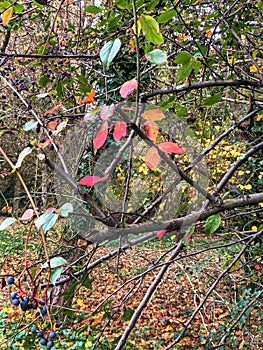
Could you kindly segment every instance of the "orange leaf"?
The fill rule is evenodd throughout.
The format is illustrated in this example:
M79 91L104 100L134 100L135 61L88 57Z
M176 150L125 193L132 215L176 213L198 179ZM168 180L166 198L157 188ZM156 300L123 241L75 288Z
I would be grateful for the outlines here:
M93 140L94 155L95 153L96 155L96 151L103 146L106 140L108 133L108 122L106 121L104 121L100 127L97 131L97 132Z
M50 121L48 124L49 129L53 131L56 129L58 122L56 121Z
M149 110L144 112L142 115L143 118L150 121L154 121L161 120L165 118L165 116L161 110L159 109L152 109L154 110Z
M47 114L51 114L55 111L61 108L62 106L61 102L60 104L57 105L49 109L44 112L44 116L49 115Z
M121 138L126 136L126 134L127 124L125 122L121 121L119 121L119 123L118 121L114 127L113 137L116 142L120 141Z
M87 94L82 100L81 103L84 104L92 103L94 102L96 93L94 89L93 89L88 93Z
M49 145L52 144L52 140L50 139L45 140L47 141L42 142L39 144L38 145L39 150L40 149L44 149L45 148Z
M160 159L160 155L159 157L158 151L155 147L151 147L147 152L145 156L145 160L144 160L146 164L149 168L153 170L154 169L158 166Z
M138 83L136 79L133 79L126 82L121 86L120 91L120 95L124 98L125 98L129 95L133 93L133 91L137 89L138 87Z
M12 16L13 12L13 7L8 8L6 11L3 12L1 17L2 19L2 25L5 26L8 24Z
M107 174L102 177L94 176L86 176L82 178L79 182L79 184L91 187L92 186L98 182L104 181L108 179L109 175L110 174Z
M182 154L186 151L185 150L179 147L176 143L170 142L165 142L158 144L159 149L166 153Z
M259 265L255 263L254 265L254 269L257 270L261 270L261 269L260 265Z
M156 237L160 239L161 239L163 235L168 231L166 230L160 230L159 232L158 230Z
M155 121L146 120L144 124L144 127L145 133L150 140L155 142L157 138L159 132L159 128L157 124L157 123L153 122Z

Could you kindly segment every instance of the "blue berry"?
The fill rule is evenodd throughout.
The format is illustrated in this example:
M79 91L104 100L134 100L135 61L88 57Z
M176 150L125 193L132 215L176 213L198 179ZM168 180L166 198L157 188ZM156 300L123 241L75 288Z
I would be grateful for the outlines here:
M31 332L34 333L37 331L37 327L34 325L33 327L32 325Z
M23 298L23 300L26 304L27 303L30 301L30 297L28 296L27 296Z
M42 315L45 315L47 313L47 309L46 306L43 306L40 311Z
M13 276L9 276L7 280L7 283L11 285L12 284L14 283L14 277Z
M16 298L12 300L12 304L15 306L18 306L20 303L19 299Z
M43 337L40 341L41 346L42 345L46 345L47 344L47 340L44 338Z
M22 302L21 300L20 306L22 311L27 311L29 309L28 306L28 302L24 300Z
M55 331L51 331L49 334L49 338L51 338L51 339L56 337L56 332Z
M53 341L48 341L47 343L47 347L50 348L52 348L54 344Z
M12 300L16 299L17 295L17 292L12 292L10 296Z
M42 338L43 336L43 332L39 331L38 333L37 331L37 337L38 337Z

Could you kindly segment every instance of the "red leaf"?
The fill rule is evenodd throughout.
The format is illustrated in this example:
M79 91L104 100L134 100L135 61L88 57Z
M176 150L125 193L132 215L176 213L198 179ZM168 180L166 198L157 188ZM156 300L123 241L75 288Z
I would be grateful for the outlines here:
M60 104L59 104L55 106L50 109L49 109L44 112L44 116L49 115L47 114L51 114L55 111L61 108L62 106L61 102Z
M113 137L116 142L120 141L121 138L126 136L127 126L128 125L124 122L123 121L119 121L119 123L118 121L114 127Z
M133 91L137 89L138 87L138 83L136 79L133 79L126 82L121 86L120 91L120 95L124 98L125 98L129 95L133 93Z
M81 103L84 104L93 103L95 99L96 91L93 89L88 93L87 94L82 100Z
M106 140L108 133L108 122L106 121L104 121L99 129L98 129L96 134L93 140L94 154L96 154L96 151L103 146Z
M145 119L150 121L154 121L161 120L165 118L165 116L161 110L159 109L151 109L153 110L148 110L143 113L142 116Z
M185 150L179 147L176 143L170 142L165 142L158 144L159 149L166 153L182 154L186 151Z
M159 239L161 239L163 235L168 231L166 230L160 230L159 232L158 230L156 237Z
M53 131L56 129L58 122L56 121L50 121L48 124L49 129Z
M98 182L104 181L108 179L109 175L110 174L107 174L102 177L94 176L86 176L79 181L79 184L82 185L88 186L90 187L97 183Z
M151 121L147 120L146 122L145 120L144 127L145 133L149 139L155 142L157 138L159 132L159 128L157 124L153 121Z
M145 160L144 160L146 164L149 168L153 170L154 169L158 166L160 159L160 155L159 157L158 151L155 147L151 147L147 152L145 156Z

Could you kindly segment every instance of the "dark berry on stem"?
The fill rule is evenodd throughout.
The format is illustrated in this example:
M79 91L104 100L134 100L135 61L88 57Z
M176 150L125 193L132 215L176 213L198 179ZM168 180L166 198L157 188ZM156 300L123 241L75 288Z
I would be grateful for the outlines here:
M47 309L46 306L43 306L40 311L42 315L45 315L47 313Z
M12 300L12 303L14 306L18 306L20 303L19 299L14 298L16 299Z
M47 340L44 338L43 337L40 341L41 346L42 345L46 345L47 344Z
M16 299L17 296L17 292L12 292L10 296L11 298L12 299Z
M37 327L35 325L31 327L31 332L34 333L37 331Z
M14 283L14 277L13 276L9 276L7 280L7 283L11 285L12 284Z
M49 338L51 338L51 339L56 337L56 332L55 331L51 331L49 334Z
M53 341L48 341L47 343L47 347L50 348L52 348L54 344Z

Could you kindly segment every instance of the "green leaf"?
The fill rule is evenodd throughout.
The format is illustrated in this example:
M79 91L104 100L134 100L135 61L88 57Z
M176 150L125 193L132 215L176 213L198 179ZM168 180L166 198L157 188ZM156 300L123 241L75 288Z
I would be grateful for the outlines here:
M166 52L163 51L159 49L156 49L152 51L147 53L146 56L146 58L148 58L152 64L161 65L166 63L167 61L167 56Z
M141 25L143 33L144 33L146 39L151 42L155 44L159 44L160 45L164 43L164 40L162 34L160 33L159 26L158 24L154 18L148 15L142 15L139 21Z
M52 272L51 276L50 281L52 284L55 284L57 280L58 280L62 273L64 267L62 266L61 266L57 268L53 271Z
M92 282L95 280L88 277L90 276L86 275L83 277L82 285L88 289L91 290L93 290L92 283Z
M115 3L116 6L121 9L128 9L132 7L133 6L124 0L117 0Z
M167 11L161 14L158 19L158 23L165 23L169 21L171 19L176 16L176 11L174 10L170 10L168 11Z
M53 212L46 212L40 216L35 222L35 225L37 228L38 229L52 218L52 216Z
M129 321L132 317L134 313L134 310L128 309L126 309L123 314L122 317L123 320L125 321Z
M88 5L87 7L86 5L84 12L93 14L97 14L101 12L101 8L98 7L94 5Z
M23 126L23 130L25 131L29 131L33 129L37 126L38 122L34 120L32 120L30 121L24 124L26 125Z
M0 3L0 12L4 12L4 10L10 7L11 3L7 1L3 1L5 2Z
M68 217L68 214L73 212L73 207L71 203L64 203L60 209L59 208L59 212L60 216L64 217Z
M174 62L178 64L182 64L184 65L190 62L190 61L192 57L187 51L181 51L176 57Z
M1 224L0 227L0 231L3 231L4 230L15 222L18 221L14 218L9 218L5 219Z
M176 82L179 82L185 79L189 76L192 71L193 67L193 61L190 61L189 63L185 65L184 63L180 68L179 68L177 76Z
M59 216L59 215L55 213L50 213L53 215L50 215L49 220L45 222L42 226L42 228L44 232L45 233L53 227L57 220Z
M117 39L107 42L103 47L100 52L100 58L102 62L105 66L109 66L109 65L113 60L119 51L121 46L121 42L120 39L117 38Z
M67 265L68 263L68 261L62 257L55 257L51 259L50 260L50 265L52 269ZM48 263L46 262L42 265L42 269L47 268L48 268Z
M206 231L206 235L210 235L214 232L219 228L221 222L221 218L219 212L218 214L212 215L206 219L205 227Z
M24 5L20 4L15 4L14 7L14 12L17 13L22 13L24 9Z
M50 80L49 80L48 76L44 76L40 77L40 78L38 82L40 86L40 87L45 88Z
M64 130L67 125L68 121L68 119L66 119L60 123L57 127L55 131L54 130L53 135L57 135L58 134L63 130Z
M204 100L204 105L209 106L213 105L219 102L222 98L223 97L217 94L214 95L209 97Z

